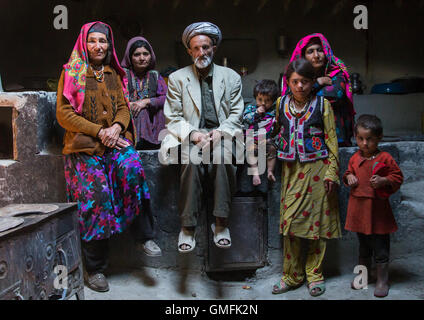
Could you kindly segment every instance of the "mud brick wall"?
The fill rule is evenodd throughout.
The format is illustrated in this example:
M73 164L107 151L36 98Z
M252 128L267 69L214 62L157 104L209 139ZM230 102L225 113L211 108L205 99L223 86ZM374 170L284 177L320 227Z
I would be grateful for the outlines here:
M66 201L65 194L65 184L63 176L63 161L60 152L61 129L55 123L55 108L56 94L41 92L30 92L26 93L0 93L0 107L14 107L13 125L14 138L14 147L13 158L5 160L0 160L0 207L13 203L38 203L61 202Z

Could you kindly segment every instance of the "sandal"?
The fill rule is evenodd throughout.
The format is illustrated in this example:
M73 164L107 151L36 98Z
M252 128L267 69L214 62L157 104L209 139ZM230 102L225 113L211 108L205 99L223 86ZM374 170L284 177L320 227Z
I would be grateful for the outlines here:
M284 279L280 279L280 281L273 286L272 294L281 294L287 292L292 289L294 288L286 284L283 280Z
M283 278L281 278L279 282L274 285L273 288L272 293L275 294L279 294L287 292L298 288L302 286L303 282L303 281L300 283L293 286L288 285L287 283L283 281ZM283 283L284 285L284 286L282 285Z
M188 253L192 252L195 248L196 244L195 236L191 236L187 235L182 231L180 231L178 243L178 251L181 253ZM182 246L185 246L183 245L191 247L188 249L182 249Z
M311 296L316 297L320 296L321 295L326 291L325 282L323 281L319 281L317 282L313 282L308 285L309 292Z
M223 249L228 249L232 246L231 241L230 232L228 228L225 228L222 232L215 234L215 224L212 224L211 227L212 231L214 235L214 242L217 247ZM224 240L228 241L228 243L226 245L219 243Z

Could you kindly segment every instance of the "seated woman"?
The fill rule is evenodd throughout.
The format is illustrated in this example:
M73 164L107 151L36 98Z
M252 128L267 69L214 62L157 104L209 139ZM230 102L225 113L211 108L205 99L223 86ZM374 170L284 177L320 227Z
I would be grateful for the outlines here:
M140 157L133 146L134 132L129 107L124 96L124 90L121 80L125 73L120 66L116 56L111 28L102 22L93 22L83 26L69 61L64 67L60 78L57 96L57 120L65 130L63 154L64 158L68 200L72 202L78 202L78 214L84 261L86 271L85 278L87 286L95 291L104 292L110 289L104 274L108 261L108 240L112 235L121 233L130 225L137 216L144 214L143 200L150 198Z
M354 118L356 113L353 106L353 99L349 75L343 62L335 56L326 38L321 33L315 33L305 37L299 41L294 51L290 62L294 61L300 58L304 58L312 64L316 72L317 78L313 89L317 96L323 96L330 102L334 112L336 124L338 141L339 146L352 146L351 140L353 136ZM289 88L286 83L286 79L283 80L283 95L288 93Z
M158 138L160 131L165 128L165 119L163 111L163 107L165 102L167 91L166 83L160 74L154 70L156 63L156 57L150 44L144 37L135 37L129 41L126 49L125 56L121 63L126 73L124 80L124 84L129 92L130 108L133 115L139 141L137 145L137 149L150 150L160 149L160 144Z
M283 278L273 286L273 294L280 294L301 286L306 277L308 283L309 293L313 296L318 296L324 293L325 286L322 266L328 239L335 239L341 237L341 229L336 188L339 183L338 169L339 171L338 148L334 116L330 103L325 99L314 94L312 89L315 78L315 71L310 62L304 59L299 59L290 63L286 72L286 85L290 87L290 93L277 100L278 110L276 116L276 130L279 134L276 138L278 159L283 161L282 170L280 217L280 232L284 237L284 249ZM306 264L303 260L302 248L304 244L308 245Z

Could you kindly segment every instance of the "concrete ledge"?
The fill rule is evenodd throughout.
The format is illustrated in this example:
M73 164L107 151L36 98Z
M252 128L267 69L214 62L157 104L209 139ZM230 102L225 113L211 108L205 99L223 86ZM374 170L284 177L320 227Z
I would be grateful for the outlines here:
M13 203L54 203L66 201L66 189L63 170L63 160L60 152L63 129L59 127L55 119L55 109L56 93L29 92L25 93L0 93L0 105L13 106L18 110L16 139L17 145L17 159L2 161L0 168L0 207ZM146 173L151 193L153 214L158 228L157 240L164 253L162 258L149 258L135 248L132 235L128 232L112 240L111 265L117 267L139 268L144 266L158 268L182 268L199 270L204 268L206 243L204 236L200 236L197 248L193 254L182 256L177 252L177 239L180 228L177 206L179 194L179 166L161 166L155 151L140 152ZM421 195L424 188L424 141L401 141L382 143L382 149L390 152L399 163L405 177L405 181L399 192L391 198L393 209L400 229L392 238L392 254L394 258L424 250L424 203ZM396 134L419 135L422 107L417 101L424 101L424 94L398 96L370 95L354 96L358 114L374 113L381 117L387 129L386 134ZM265 274L280 272L282 259L280 237L278 233L280 186L278 182L267 191L268 211L268 266L258 272ZM354 234L344 231L342 240L330 241L326 262L327 269L336 272L351 271L356 261L357 251L357 240ZM345 170L350 156L355 152L356 148L340 148L341 174ZM345 220L348 191L343 185L340 190L340 211L342 224ZM238 186L240 190L255 191L241 178ZM200 224L199 235L206 234L205 218ZM268 186L260 186L259 191L266 191Z
M194 254L180 255L177 251L177 240L180 227L177 208L179 181L178 166L163 166L158 163L157 152L151 151L140 152L151 192L153 213L158 227L157 241L163 250L164 254L162 258L149 258L135 248L133 236L129 232L119 236L112 242L111 263L112 267L139 268L144 267L167 268L185 268L195 270L203 269L205 262L206 244L201 237ZM382 149L391 153L398 162L405 176L405 182L399 192L391 197L391 203L400 230L392 236L392 257L397 257L415 252L424 250L423 232L424 226L424 201L416 191L424 188L424 173L422 169L424 165L424 142L397 142L380 144ZM265 269L267 273L277 273L281 271L282 259L281 239L278 230L279 223L280 183L275 183L268 192L268 265ZM343 230L343 239L330 241L325 265L327 270L332 273L351 272L356 264L357 256L357 243L356 234ZM343 228L346 215L348 196L348 189L342 185L339 192L340 212ZM345 171L349 160L357 148L340 148L341 174ZM199 226L200 233L205 232L204 227ZM278 169L277 182L281 178Z

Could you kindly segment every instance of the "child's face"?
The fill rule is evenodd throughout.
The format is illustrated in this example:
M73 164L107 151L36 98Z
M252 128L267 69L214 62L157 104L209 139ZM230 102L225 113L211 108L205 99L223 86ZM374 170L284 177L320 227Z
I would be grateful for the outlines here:
M356 141L359 148L362 152L364 157L368 157L374 155L378 148L378 145L382 137L375 136L371 131L370 129L366 129L362 127L359 126L357 129L356 136Z
M296 100L301 102L306 101L309 97L312 91L313 84L313 80L302 76L295 72L293 72L287 82L293 95Z
M259 93L256 98L256 104L258 108L261 107L265 108L265 110L269 110L273 104L273 102L272 98L268 95Z

